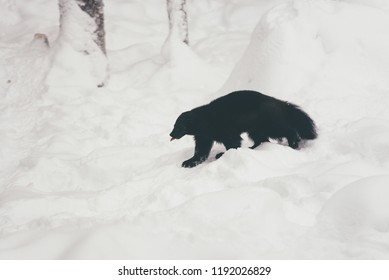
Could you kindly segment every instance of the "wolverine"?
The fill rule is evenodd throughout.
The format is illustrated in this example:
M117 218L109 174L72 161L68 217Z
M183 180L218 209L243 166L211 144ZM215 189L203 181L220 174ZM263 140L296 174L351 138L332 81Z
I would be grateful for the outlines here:
M271 139L279 139L286 138L290 147L294 149L298 149L301 139L311 140L317 137L316 127L314 122L304 111L294 104L271 97L255 91L241 90L243 91L236 91L216 99L210 103L183 113L177 118L173 129L170 135L172 140L181 138L186 135L190 135L194 136L195 144L194 156L182 163L182 167L193 167L205 161L208 157L214 142L218 142L223 144L227 150L240 147L242 139L240 135L246 132L250 138L255 143L250 148L254 149L264 142L268 142ZM219 158L223 153L219 153L215 158Z

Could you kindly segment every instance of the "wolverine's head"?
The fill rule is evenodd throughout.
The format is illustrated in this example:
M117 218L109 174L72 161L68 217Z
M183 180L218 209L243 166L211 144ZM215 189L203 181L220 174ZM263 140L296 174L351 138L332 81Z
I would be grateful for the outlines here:
M193 118L194 117L192 111L188 111L183 113L177 118L174 127L170 135L172 137L171 140L179 139L188 134L192 134Z

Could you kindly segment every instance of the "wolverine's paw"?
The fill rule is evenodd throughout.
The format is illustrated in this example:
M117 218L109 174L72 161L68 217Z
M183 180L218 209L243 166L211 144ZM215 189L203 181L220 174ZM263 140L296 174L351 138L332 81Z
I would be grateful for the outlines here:
M291 148L296 149L300 148L299 147L299 140L293 140L295 139L289 140L288 138L288 144Z
M195 161L190 159L188 160L187 160L182 163L182 167L187 168L191 168L197 166L199 164L198 161Z

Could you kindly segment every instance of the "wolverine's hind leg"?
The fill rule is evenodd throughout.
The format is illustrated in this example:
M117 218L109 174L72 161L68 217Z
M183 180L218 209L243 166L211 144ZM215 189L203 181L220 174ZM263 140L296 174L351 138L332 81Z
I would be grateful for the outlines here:
M253 140L254 141L254 145L249 148L254 149L257 147L262 143L265 142L269 142L269 140L267 136L262 132L258 131L249 131L248 134L249 138Z
M301 139L297 132L293 129L288 129L286 137L288 141L288 144L291 148L296 149L297 149L301 140Z

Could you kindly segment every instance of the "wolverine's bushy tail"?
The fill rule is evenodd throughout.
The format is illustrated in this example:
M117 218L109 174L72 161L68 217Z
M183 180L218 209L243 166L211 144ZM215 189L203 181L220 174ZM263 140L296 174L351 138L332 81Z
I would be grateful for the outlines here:
M297 132L302 139L314 139L317 137L316 126L314 122L309 116L309 115L300 108L294 104L288 103L288 112L289 110L288 116L293 126L296 128Z

